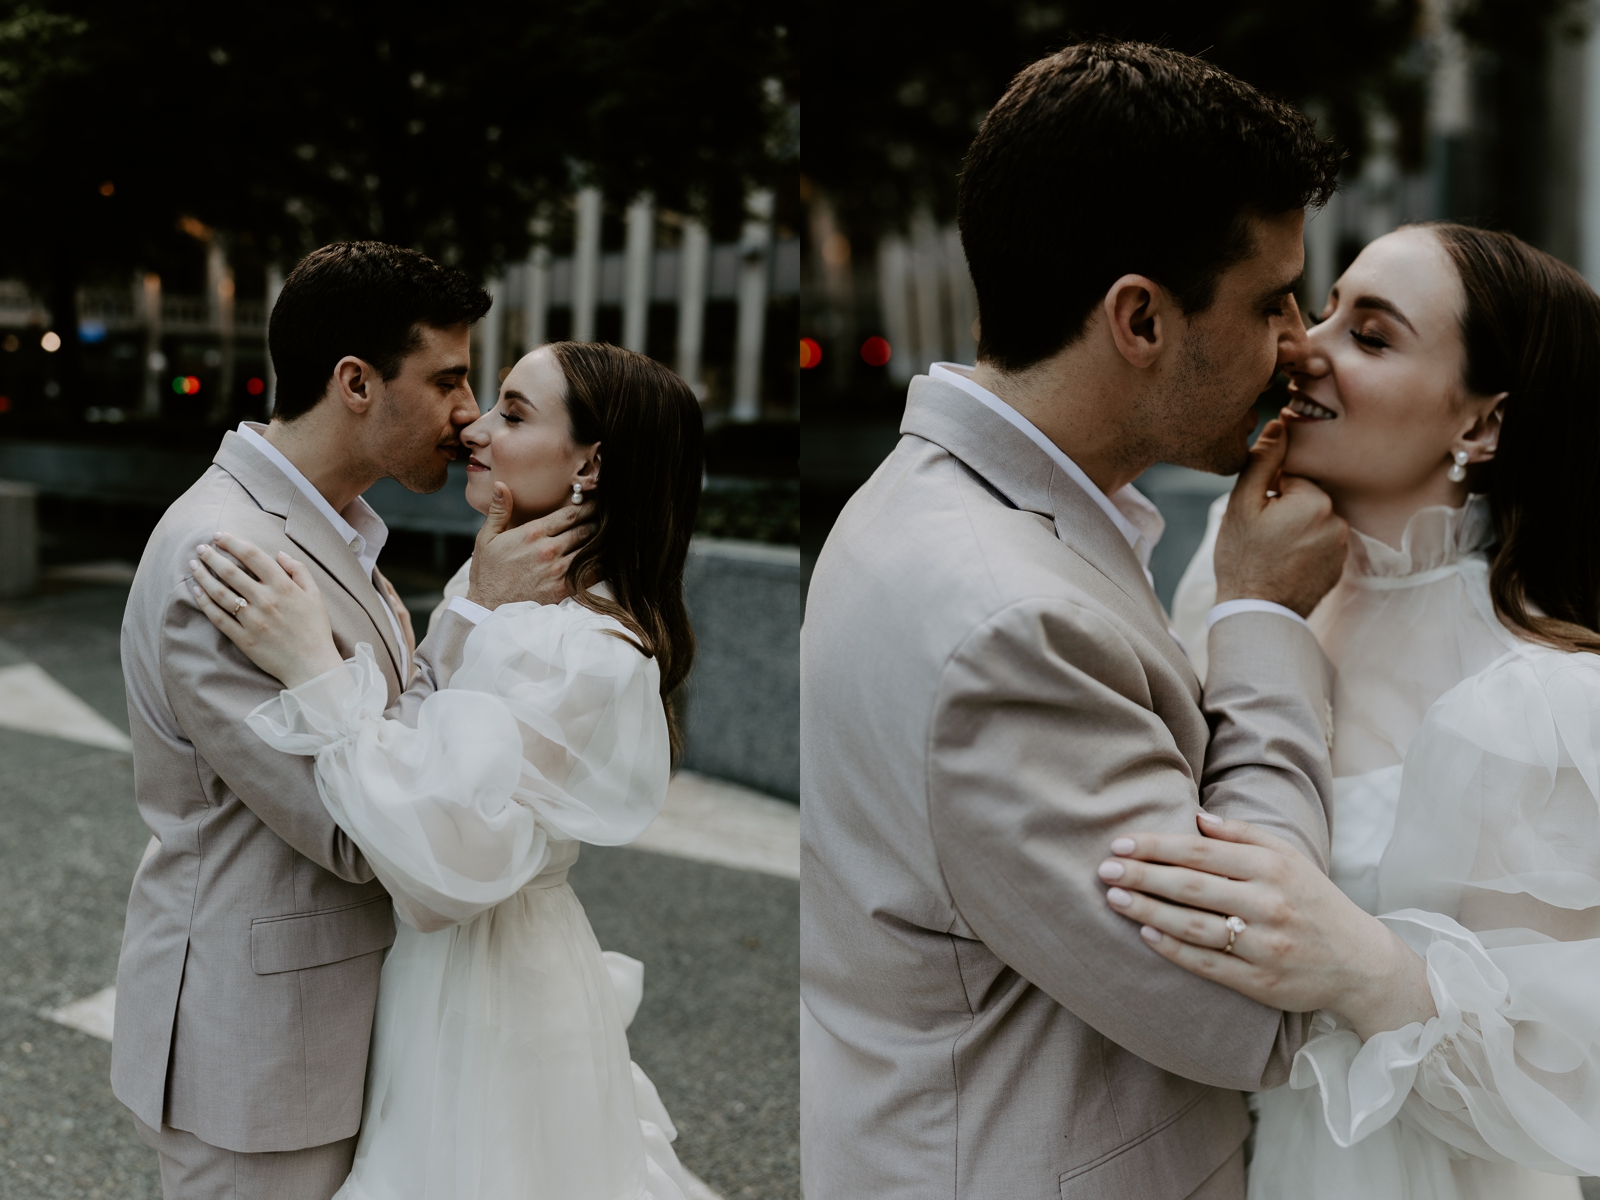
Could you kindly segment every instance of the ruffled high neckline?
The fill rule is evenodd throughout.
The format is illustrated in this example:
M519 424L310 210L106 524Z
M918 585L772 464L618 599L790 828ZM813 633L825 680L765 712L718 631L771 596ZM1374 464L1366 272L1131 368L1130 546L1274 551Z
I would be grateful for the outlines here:
M1494 538L1487 496L1472 494L1460 508L1443 505L1426 507L1413 514L1406 526L1398 549L1352 528L1346 571L1361 577L1398 579L1448 567L1470 554L1485 549Z

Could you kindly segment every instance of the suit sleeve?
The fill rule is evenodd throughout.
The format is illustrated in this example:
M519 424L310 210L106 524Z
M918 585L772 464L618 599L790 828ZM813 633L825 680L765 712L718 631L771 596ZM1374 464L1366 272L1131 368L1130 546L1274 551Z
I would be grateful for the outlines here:
M1096 870L1114 836L1140 830L1195 831L1199 786L1166 725L1152 708L1145 669L1125 635L1107 619L1068 602L1055 599L1013 605L974 630L945 666L929 742L928 812L940 861L967 935L980 939L1011 967L1112 1041L1166 1070L1206 1084L1235 1089L1269 1088L1286 1081L1293 1057L1306 1036L1311 1017L1275 1011L1166 962L1140 940L1135 924L1108 908ZM1241 762L1227 787L1250 788L1255 779Z
M1329 866L1330 832L1324 797L1331 796L1332 778L1328 752L1332 718L1330 696L1332 669L1310 629L1298 622L1266 612L1242 612L1218 621L1208 635L1209 669L1203 702L1211 729L1202 792L1204 808L1222 817L1249 821L1287 840L1326 872Z
M375 875L356 844L335 823L318 795L312 759L282 753L266 745L248 726L245 719L253 709L278 695L282 684L256 667L192 604L181 581L170 595L163 618L161 668L164 691L177 722L198 754L254 814L293 849L347 882L366 883Z

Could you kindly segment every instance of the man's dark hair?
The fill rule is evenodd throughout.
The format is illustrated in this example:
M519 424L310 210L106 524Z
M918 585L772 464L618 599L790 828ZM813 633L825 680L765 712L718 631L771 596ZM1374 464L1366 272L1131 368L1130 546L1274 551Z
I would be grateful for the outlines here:
M420 346L419 324L441 329L475 322L488 312L493 299L458 269L444 267L415 250L373 241L334 243L310 253L288 275L270 317L268 343L277 381L273 415L289 421L312 409L323 396L337 362L347 355L369 362L387 381L398 375L403 358Z
M1078 337L1113 282L1125 273L1143 274L1163 285L1189 314L1210 307L1219 275L1253 252L1247 221L1250 214L1275 215L1327 200L1335 188L1340 155L1304 115L1202 60L1146 43L1094 42L1071 46L1024 69L989 114L964 160L958 218L980 311L979 358L1005 370L1020 370L1053 354Z

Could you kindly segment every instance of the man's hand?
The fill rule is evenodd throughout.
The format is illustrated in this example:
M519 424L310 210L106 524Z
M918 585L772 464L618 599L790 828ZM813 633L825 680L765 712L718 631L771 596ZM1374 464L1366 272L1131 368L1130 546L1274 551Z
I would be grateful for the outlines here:
M569 594L565 578L575 551L592 537L596 528L586 520L594 514L594 505L567 506L539 519L508 530L511 510L510 489L503 483L496 483L489 513L477 537L470 573L468 600L491 610L502 604L531 600L541 604L557 603Z
M1280 474L1288 443L1285 421L1281 418L1268 422L1251 450L1250 460L1233 489L1218 536L1214 559L1218 602L1244 598L1274 601L1305 617L1338 580L1345 560L1348 524L1333 512L1330 498L1310 480Z

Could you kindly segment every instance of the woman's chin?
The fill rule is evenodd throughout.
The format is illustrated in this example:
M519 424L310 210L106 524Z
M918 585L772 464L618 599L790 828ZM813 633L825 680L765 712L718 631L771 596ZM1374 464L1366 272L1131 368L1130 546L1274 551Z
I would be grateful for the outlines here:
M469 474L464 493L464 497L469 506L481 514L488 515L493 493L492 482L486 472Z

